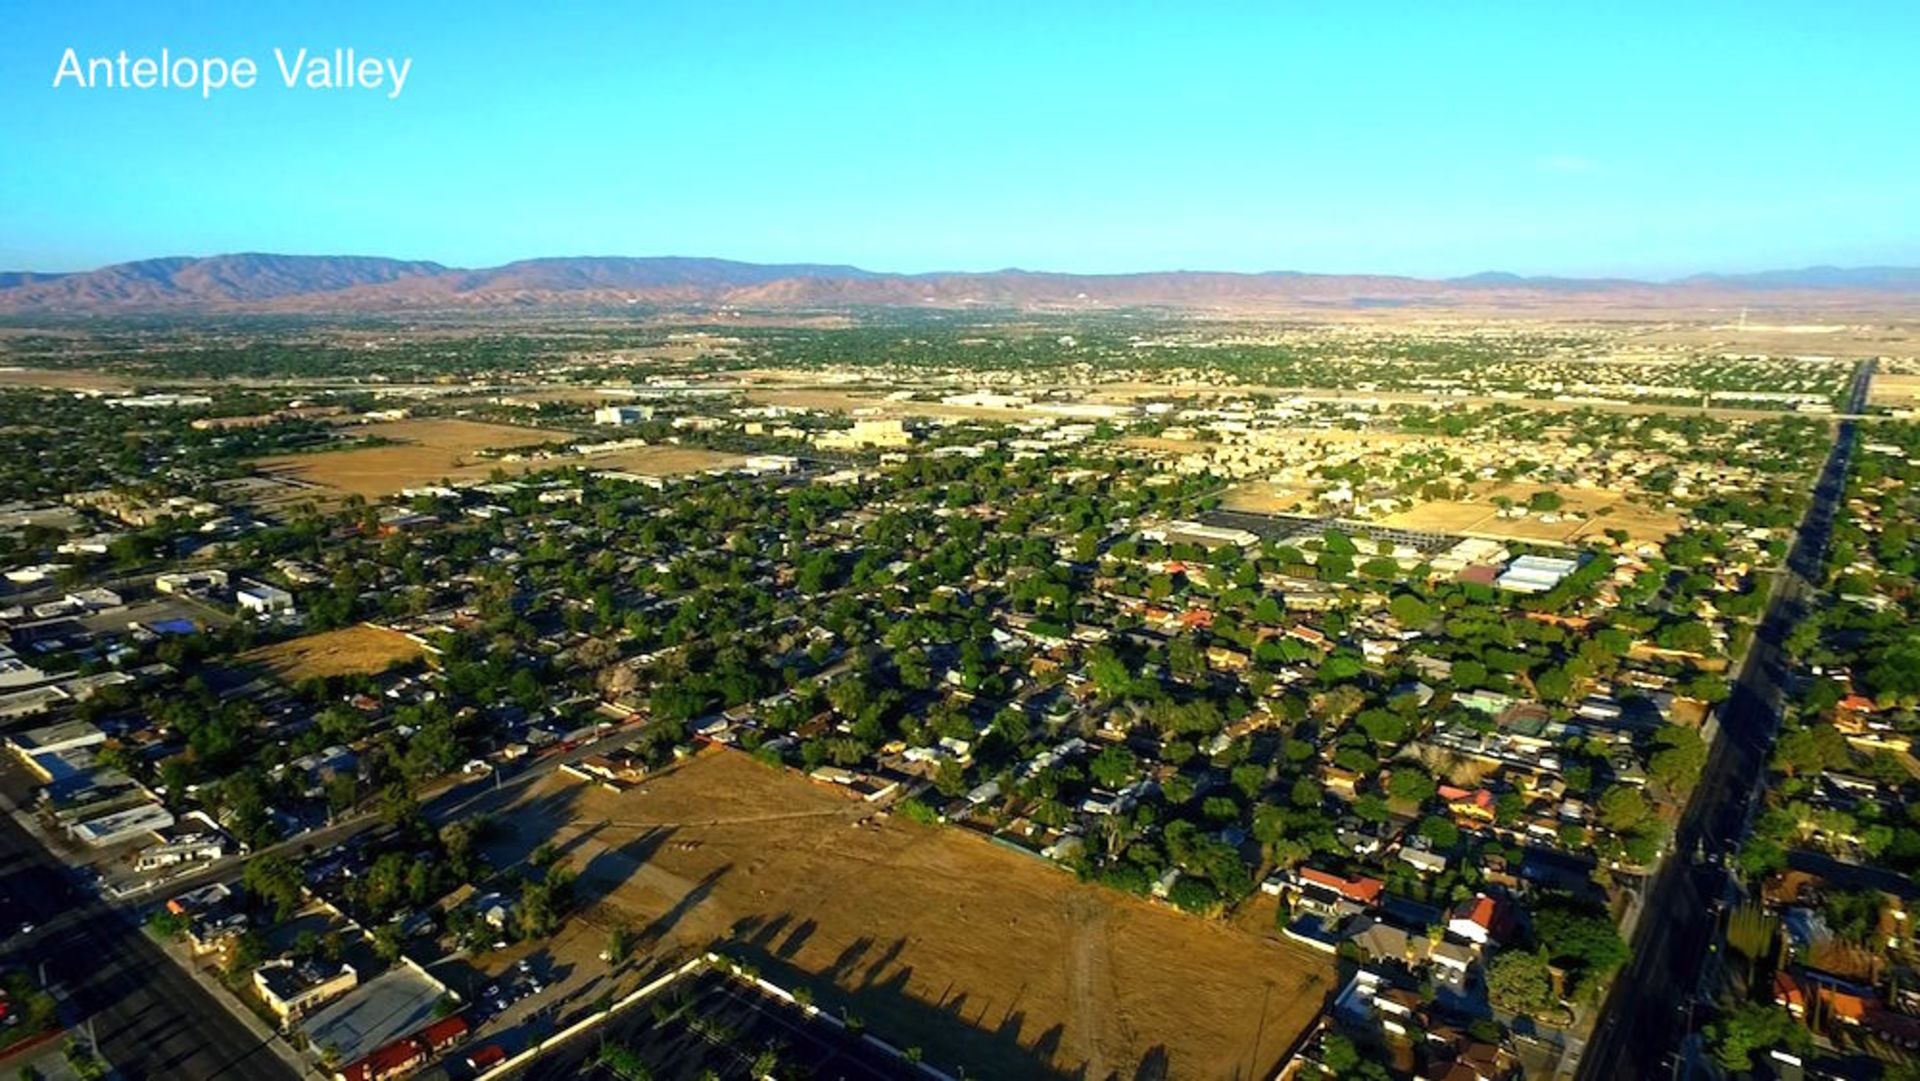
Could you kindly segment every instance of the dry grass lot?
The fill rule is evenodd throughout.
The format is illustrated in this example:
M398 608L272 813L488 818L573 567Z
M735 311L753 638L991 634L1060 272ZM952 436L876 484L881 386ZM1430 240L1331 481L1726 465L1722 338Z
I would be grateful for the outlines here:
M1253 513L1279 514L1301 511L1303 503L1309 493L1264 481L1253 481L1236 485L1223 493L1222 505L1225 509Z
M1162 436L1132 435L1119 440L1120 445L1129 448L1159 454L1182 456L1189 454L1209 452L1218 449L1221 444L1210 440L1187 440L1166 438Z
M400 444L264 458L254 464L263 474L322 486L340 494L358 494L371 500L388 497L408 488L448 481L483 481L497 469L516 474L568 466L623 470L660 476L738 465L742 457L698 448L658 445L606 454L507 461L478 455L480 450L500 450L573 440L578 433L454 419L421 418L369 425L354 431L391 440Z
M1898 374L1876 373L1873 378L1869 394L1869 404L1908 408L1920 406L1920 374Z
M573 464L596 469L618 469L651 476L669 476L720 468L732 468L744 463L744 456L700 448L669 445L651 445L646 447L548 462L547 465Z
M734 752L711 751L622 795L555 776L497 818L506 832L491 855L503 863L551 841L580 873L578 888L591 923L637 928L643 948L665 958L712 946L757 965L772 979L810 986L823 1007L847 1006L881 1035L924 1050L929 1063L983 1077L1084 1076L1211 1078L1267 1076L1334 989L1331 961L1278 938L1270 927L1202 920L1075 880L1053 867L959 830L876 817L870 805Z
M411 660L423 654L423 647L404 635L390 630L361 624L304 636L255 649L241 655L242 662L264 666L289 684L309 678L378 673L395 664Z
M1442 500L1428 502L1381 520L1386 525L1448 533L1464 533L1538 542L1570 543L1612 529L1625 530L1634 541L1659 541L1680 527L1679 515L1628 502L1618 492L1575 488L1554 488L1565 500L1558 522L1545 522L1537 512L1522 518L1500 518L1493 499L1502 494L1522 506L1540 486L1508 484L1481 487L1469 501ZM1581 515L1578 519L1565 517L1570 511Z
M38 369L18 367L0 367L0 386L57 389L117 391L131 389L132 383L118 376L88 370Z
M483 479L498 465L512 469L516 465L478 457L476 451L526 446L570 438L571 433L455 419L418 418L370 425L352 430L358 434L395 441L392 445L269 457L255 463L263 471L288 474L338 491L377 500L405 489L449 479ZM535 463L516 463L521 472Z

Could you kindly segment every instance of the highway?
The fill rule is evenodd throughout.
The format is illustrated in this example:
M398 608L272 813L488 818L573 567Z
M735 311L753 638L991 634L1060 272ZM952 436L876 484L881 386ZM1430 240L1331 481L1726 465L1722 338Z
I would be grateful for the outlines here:
M1720 730L1698 785L1677 826L1669 854L1652 876L1632 938L1633 957L1613 983L1576 1075L1582 1081L1671 1077L1675 1069L1672 1058L1691 1026L1702 974L1719 931L1720 903L1730 886L1725 861L1741 843L1763 790L1766 761L1781 720L1788 668L1782 647L1786 637L1815 600L1836 510L1843 496L1857 428L1854 419L1842 420L1764 617L1720 717ZM1867 360L1856 373L1849 412L1856 413L1863 407L1874 363Z

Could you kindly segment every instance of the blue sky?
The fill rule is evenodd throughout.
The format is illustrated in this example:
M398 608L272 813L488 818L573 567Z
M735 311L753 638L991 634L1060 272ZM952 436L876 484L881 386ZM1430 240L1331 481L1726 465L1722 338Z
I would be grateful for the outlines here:
M1457 274L1477 271L1668 276L1699 271L1920 262L1920 81L1911 74L1920 3L1539 3L961 3L220 3L0 0L0 269L72 269L149 256L248 250L375 254L480 266L540 254L699 254L763 261L847 262L884 270L1031 268L1093 272L1172 268ZM254 90L217 93L51 87L62 52L252 56L264 69ZM286 90L275 80L273 47L412 57L404 93Z

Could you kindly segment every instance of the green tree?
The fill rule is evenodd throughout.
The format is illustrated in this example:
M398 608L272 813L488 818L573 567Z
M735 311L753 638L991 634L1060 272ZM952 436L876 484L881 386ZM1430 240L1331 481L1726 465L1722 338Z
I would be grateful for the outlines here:
M1631 833L1646 823L1652 817L1652 808L1643 793L1636 787L1625 785L1615 785L1605 790L1599 801L1599 815L1602 825L1616 833Z
M1542 1018L1558 1012L1558 1000L1554 993L1548 958L1543 952L1532 952L1510 949L1499 952L1487 966L1486 981L1489 1000L1496 1006L1506 1011Z
M278 919L285 920L298 910L303 899L304 883L299 867L278 853L268 853L256 857L249 861L242 873L242 885L263 903L272 907Z
M1804 1054L1812 1050L1812 1038L1808 1031L1783 1008L1751 1002L1740 1002L1726 1010L1705 1028L1706 1040L1716 1062L1726 1070L1738 1073L1754 1069L1756 1054L1777 1047L1783 1047L1797 1054Z
M1418 629L1427 627L1433 620L1433 610L1427 602L1410 593L1402 593L1395 596L1389 604L1389 611L1392 617L1403 626Z
M1110 745L1102 750L1089 764L1088 768L1091 776L1104 787L1114 789L1123 786L1136 773L1137 761L1132 752L1119 745Z

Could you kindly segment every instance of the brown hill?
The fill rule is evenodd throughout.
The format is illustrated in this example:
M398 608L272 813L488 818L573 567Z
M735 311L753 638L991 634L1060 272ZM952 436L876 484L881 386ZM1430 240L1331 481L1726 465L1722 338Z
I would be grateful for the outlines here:
M1533 278L1494 273L1439 280L1395 276L1274 273L1169 272L1093 275L1007 270L983 273L886 274L845 266L808 264L764 265L716 259L599 257L529 259L491 268L467 269L373 257L239 254L147 260L65 275L0 274L0 313L17 315L203 311L326 312L550 307L583 308L634 305L788 311L905 307L1077 310L1134 307L1233 312L1404 307L1480 309L1786 307L1830 310L1920 306L1920 271L1901 268L1819 268L1748 275L1702 275L1667 283L1612 279Z

